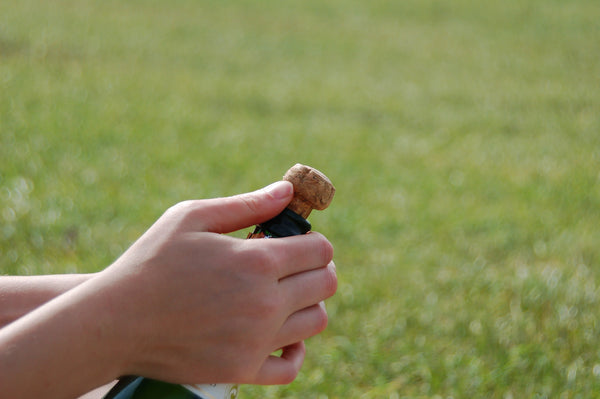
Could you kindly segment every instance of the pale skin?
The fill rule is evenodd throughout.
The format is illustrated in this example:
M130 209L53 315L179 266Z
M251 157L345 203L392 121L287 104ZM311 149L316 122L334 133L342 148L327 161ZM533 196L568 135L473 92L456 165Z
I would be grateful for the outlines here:
M313 232L302 236L259 240L243 240L222 234L249 227L277 215L292 200L293 188L289 182L279 182L258 191L227 198L187 201L170 208L119 258L103 271L88 275L0 277L0 343L0 386L5 397L75 398L123 375L141 375L175 383L214 383L229 382L266 385L291 383L297 375L305 357L304 340L321 332L328 325L323 301L335 294L337 283L332 246L323 235ZM281 356L271 355L281 348Z

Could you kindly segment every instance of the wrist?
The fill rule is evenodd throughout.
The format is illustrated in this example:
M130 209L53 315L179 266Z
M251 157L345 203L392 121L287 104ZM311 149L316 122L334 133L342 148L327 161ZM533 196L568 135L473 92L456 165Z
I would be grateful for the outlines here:
M142 351L140 338L144 329L139 324L140 316L134 301L130 300L132 293L114 271L107 272L103 271L98 273L83 287L88 291L86 297L90 304L81 308L94 309L81 317L89 323L91 334L96 337L102 352L102 361L106 362L107 378L114 379L130 374L135 373L137 361Z
M19 276L4 276L0 277L0 328L7 325L46 303L94 277L96 274L63 274L61 275Z
M109 382L119 374L122 362L119 353L118 329L110 312L105 309L102 293L93 278L30 312L13 323L0 330L0 347L13 349L0 353L0 384L5 394L15 393L15 397L75 397L96 387ZM30 378L33 374L37 378L36 384L32 384Z

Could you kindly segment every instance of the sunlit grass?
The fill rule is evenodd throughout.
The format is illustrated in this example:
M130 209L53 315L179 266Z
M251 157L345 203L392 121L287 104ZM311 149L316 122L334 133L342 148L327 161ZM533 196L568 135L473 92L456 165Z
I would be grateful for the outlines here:
M296 161L322 169L337 186L337 196L328 210L311 215L311 223L334 242L340 282L338 294L328 302L329 329L308 342L308 359L297 381L288 387L242 387L242 397L291 398L450 398L594 398L600 387L599 325L600 197L600 9L595 1L434 1L226 2L159 1L106 2L60 0L49 3L28 0L0 2L0 272L24 274L95 271L107 266L169 206L184 199L221 196L252 190L276 180Z

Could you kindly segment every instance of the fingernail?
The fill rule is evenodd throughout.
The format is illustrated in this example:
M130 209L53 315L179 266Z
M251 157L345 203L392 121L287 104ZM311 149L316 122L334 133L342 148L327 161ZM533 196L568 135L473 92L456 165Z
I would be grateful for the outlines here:
M286 181L278 181L264 188L264 190L276 199L285 199L290 197L293 193L293 188L292 184Z
M321 301L320 303L319 301L319 306L325 311L327 311L325 301Z

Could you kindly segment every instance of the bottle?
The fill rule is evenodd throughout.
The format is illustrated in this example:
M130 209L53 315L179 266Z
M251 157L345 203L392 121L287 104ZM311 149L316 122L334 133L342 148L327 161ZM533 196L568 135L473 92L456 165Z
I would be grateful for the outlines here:
M311 225L306 219L313 209L323 210L329 205L335 192L335 188L327 177L316 169L300 164L296 164L286 172L283 179L291 182L294 187L294 196L288 207L277 216L270 220L256 226L253 232L248 235L247 239L262 238L274 238L305 234L311 229ZM182 385L167 383L148 378L135 376L128 376L120 379L118 383L105 395L103 399L236 399L238 394L238 386L234 384L216 384Z
M236 384L213 384L191 385L181 385L168 383L144 377L129 376L121 378L117 384L108 392L104 399L233 399L237 398L238 388Z

